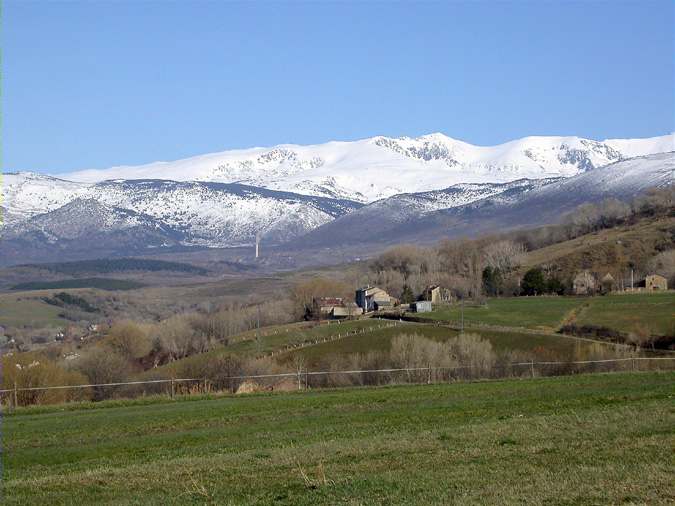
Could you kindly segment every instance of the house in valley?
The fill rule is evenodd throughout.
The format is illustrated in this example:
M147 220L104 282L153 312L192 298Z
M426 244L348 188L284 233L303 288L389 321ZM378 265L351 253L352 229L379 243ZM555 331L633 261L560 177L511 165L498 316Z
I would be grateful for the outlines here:
M380 288L367 286L356 290L355 301L358 307L365 313L377 310L384 310L393 308L396 302L396 299L390 296L387 292Z
M321 318L327 318L330 314L334 307L344 305L344 300L340 297L318 297L313 299L312 310L313 316Z
M645 277L644 281L639 284L647 291L663 291L668 289L668 284L666 278L657 274L652 274Z
M437 285L430 285L423 291L421 299L425 301L429 301L435 304L440 304L447 303L451 302L452 297L450 291Z
M603 293L609 293L615 290L616 284L614 277L608 272L601 280L601 288Z
M595 292L596 284L595 278L589 271L585 270L586 271L579 272L575 277L573 281L573 288L574 294L579 295L590 295Z
M362 314L363 310L354 303L344 301L344 299L340 297L320 297L313 300L312 316L321 319L341 319L348 318Z

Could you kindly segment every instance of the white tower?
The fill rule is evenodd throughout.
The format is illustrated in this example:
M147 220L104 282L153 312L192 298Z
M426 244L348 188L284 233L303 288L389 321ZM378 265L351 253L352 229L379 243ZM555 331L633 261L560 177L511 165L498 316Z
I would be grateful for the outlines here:
M255 250L255 258L258 259L259 257L260 251L259 247L260 243L260 233L257 233L256 235Z

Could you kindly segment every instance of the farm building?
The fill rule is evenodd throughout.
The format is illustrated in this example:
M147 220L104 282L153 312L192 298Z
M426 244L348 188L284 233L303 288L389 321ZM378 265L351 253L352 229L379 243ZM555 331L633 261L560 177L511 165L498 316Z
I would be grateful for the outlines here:
M573 290L576 295L586 295L594 293L596 284L594 276L588 271L582 271L576 275L573 281Z
M313 307L312 311L315 316L326 317L331 313L334 307L339 306L343 306L344 302L343 298L339 297L318 297L313 299Z
M339 319L348 318L359 315L363 314L363 309L359 307L353 302L347 302L340 306L334 306L331 311L329 315L332 319Z
M411 310L414 312L420 313L425 312L431 312L432 310L432 302L430 301L418 301L412 304L411 305Z
M645 277L644 281L640 282L639 286L644 287L646 291L660 291L667 290L667 279L664 277L657 274L652 274Z
M612 291L616 288L616 283L614 277L609 273L608 273L602 278L601 283L601 285L603 293L608 293Z
M356 304L365 312L387 309L393 307L395 303L395 299L386 292L380 288L368 286L357 290L355 297Z
M448 303L451 301L451 294L449 290L441 287L437 285L429 285L424 291L422 295L422 300L429 301L435 304Z
M347 318L362 314L364 311L353 302L345 302L342 298L336 297L323 297L313 299L313 308L312 312L314 316L325 319L336 319Z

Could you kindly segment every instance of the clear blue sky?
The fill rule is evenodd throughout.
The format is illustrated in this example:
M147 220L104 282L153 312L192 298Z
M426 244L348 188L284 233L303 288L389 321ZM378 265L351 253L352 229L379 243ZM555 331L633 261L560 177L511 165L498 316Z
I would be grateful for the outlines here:
M23 2L3 1L2 24L2 107L3 169L51 172L173 159L220 150L283 143L318 143L330 140L349 140L376 135L415 136L436 131L477 144L493 144L528 135L578 135L593 138L655 136L674 131L674 14L672 1L478 1L430 3L343 2L339 3L262 2L242 3L193 1L185 2Z

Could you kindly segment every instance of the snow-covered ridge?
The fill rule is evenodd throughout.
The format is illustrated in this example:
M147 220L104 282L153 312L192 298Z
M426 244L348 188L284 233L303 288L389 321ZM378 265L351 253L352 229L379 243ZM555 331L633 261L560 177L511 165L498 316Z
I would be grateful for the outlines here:
M65 179L87 183L113 179L167 179L179 181L195 181L239 183L302 194L346 199L367 203L401 193L432 191L463 183L503 183L525 178L534 179L571 176L628 158L675 150L674 134L645 139L612 139L598 141L576 137L535 136L523 138L495 146L477 146L436 133L415 138L405 137L398 138L376 137L350 142L329 142L324 144L303 146L289 144L272 147L225 151L168 162L157 162L145 165L112 167L108 169L79 171L64 175Z
M192 247L227 247L252 245L255 236L262 236L265 246L292 241L293 248L314 247L331 248L335 246L409 240L423 235L430 240L454 234L471 234L482 227L507 227L555 222L561 214L584 202L593 202L610 197L628 199L650 187L670 185L675 181L675 151L623 160L570 177L523 179L502 183L462 183L436 190L400 193L365 205L349 200L278 191L235 183L181 182L166 180L111 180L95 183L79 183L31 173L5 174L1 218L0 263L54 260L54 255L64 258L86 258L141 254L158 249ZM411 155L425 157L430 152L417 150Z
M359 203L345 200L301 195L235 184L169 181L165 180L119 180L96 183L76 183L32 173L18 173L4 175L3 204L8 211L3 236L18 236L38 228L49 236L49 231L42 225L49 222L49 227L63 231L74 227L74 223L56 223L55 219L47 220L47 216L67 216L69 222L79 209L95 209L99 217L114 210L117 216L143 216L145 225L154 220L154 226L174 231L176 237L181 237L180 244L187 246L223 247L250 244L257 234L272 242L287 240L313 229L359 207ZM139 224L124 217L126 221L134 225ZM68 205L68 215L63 211Z

